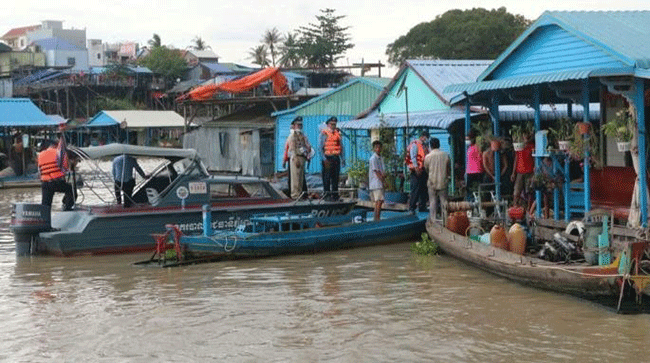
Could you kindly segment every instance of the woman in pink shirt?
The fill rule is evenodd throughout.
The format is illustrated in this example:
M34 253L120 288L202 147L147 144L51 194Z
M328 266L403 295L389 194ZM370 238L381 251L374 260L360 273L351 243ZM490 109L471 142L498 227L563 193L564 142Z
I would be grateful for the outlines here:
M467 136L467 141L469 139L470 145L467 151L467 163L466 167L467 181L467 191L470 192L478 189L478 185L483 180L482 152L476 142L476 136L473 130L470 130Z

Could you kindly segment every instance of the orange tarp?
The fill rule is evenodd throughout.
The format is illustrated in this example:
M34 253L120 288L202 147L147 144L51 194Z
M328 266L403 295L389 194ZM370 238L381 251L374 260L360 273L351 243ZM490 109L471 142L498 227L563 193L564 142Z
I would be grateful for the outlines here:
M192 90L178 99L188 99L201 101L210 99L217 92L240 93L249 90L258 86L263 82L271 79L273 84L273 95L286 95L290 94L286 79L282 73L276 68L269 67L262 70L239 79L218 84L214 84L198 87Z

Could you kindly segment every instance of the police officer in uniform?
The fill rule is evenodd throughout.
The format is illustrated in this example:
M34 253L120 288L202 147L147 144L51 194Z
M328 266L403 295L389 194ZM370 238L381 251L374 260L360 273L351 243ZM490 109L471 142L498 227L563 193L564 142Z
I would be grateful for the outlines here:
M322 173L325 198L334 201L339 200L338 191L339 177L341 165L345 166L344 150L340 131L336 128L337 122L337 118L333 116L327 120L327 127L321 133L319 143L322 156Z

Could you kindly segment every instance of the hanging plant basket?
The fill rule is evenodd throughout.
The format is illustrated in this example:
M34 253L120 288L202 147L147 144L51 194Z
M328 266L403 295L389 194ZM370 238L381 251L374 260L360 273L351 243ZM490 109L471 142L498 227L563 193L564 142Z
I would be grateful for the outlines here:
M522 151L524 148L524 143L522 142L516 142L511 145L513 145L514 151Z
M564 140L560 140L562 141L558 141L558 146L559 150L565 151L569 150L570 146L570 141Z
M619 152L625 152L630 151L630 142L617 142L617 147Z
M577 125L576 126L580 135L583 135L589 133L591 125L590 123L583 122L579 122L575 124Z

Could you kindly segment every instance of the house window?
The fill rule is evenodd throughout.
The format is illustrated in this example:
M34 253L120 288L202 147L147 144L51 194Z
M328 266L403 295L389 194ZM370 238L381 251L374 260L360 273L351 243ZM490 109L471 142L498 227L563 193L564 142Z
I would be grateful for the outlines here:
M68 57L67 60L68 65L70 66L74 66L76 63L76 61L74 57Z
M100 60L101 60L101 53L97 53L97 59Z

